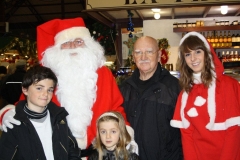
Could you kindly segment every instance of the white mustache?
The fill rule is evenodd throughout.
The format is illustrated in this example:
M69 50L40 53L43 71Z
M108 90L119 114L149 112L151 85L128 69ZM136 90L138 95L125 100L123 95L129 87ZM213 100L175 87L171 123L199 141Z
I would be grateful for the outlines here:
M139 64L144 63L149 63L151 61L147 60L142 60L138 62Z

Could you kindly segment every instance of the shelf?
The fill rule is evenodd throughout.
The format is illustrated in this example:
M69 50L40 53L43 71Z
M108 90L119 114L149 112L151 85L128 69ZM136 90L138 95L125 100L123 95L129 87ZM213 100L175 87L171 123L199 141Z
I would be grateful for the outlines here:
M216 47L212 49L239 49L240 47L238 46L233 46L231 47Z
M173 32L184 32L199 31L206 31L221 30L240 30L240 25L232 25L230 26L211 26L195 27L185 27L177 28L173 28Z

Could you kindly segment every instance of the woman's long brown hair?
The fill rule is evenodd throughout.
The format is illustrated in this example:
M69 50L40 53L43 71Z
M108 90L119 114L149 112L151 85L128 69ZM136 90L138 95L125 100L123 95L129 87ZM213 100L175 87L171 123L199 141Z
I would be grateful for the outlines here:
M211 83L213 80L213 75L211 71L214 70L211 65L213 59L210 52L207 48L202 40L197 36L192 35L188 37L187 37L179 47L179 49L180 57L178 58L177 67L180 73L179 82L180 80L180 85L184 91L186 91L188 94L191 89L193 82L193 72L191 68L189 67L188 66L185 60L185 53L189 53L191 50L195 50L200 49L204 51L204 69L202 70L201 77L202 83L208 88Z

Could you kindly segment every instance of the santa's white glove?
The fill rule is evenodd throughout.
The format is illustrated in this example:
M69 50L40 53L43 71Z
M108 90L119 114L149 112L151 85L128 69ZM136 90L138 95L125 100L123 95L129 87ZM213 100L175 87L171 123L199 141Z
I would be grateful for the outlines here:
M127 151L128 150L130 149L130 150L138 155L138 146L136 142L135 141L131 141L126 147ZM131 149L130 148L131 146Z
M14 109L11 109L6 112L3 117L2 121L3 125L2 123L2 128L4 132L7 132L7 128L8 128L12 129L13 127L13 125L11 124L20 125L21 123L21 122L13 118L16 113L15 111L15 107Z

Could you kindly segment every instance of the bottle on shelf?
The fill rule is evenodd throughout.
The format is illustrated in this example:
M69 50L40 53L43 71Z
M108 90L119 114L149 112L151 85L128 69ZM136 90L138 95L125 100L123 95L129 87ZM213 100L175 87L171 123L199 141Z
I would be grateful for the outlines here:
M226 55L224 51L222 51L222 57L221 55L222 59L222 62L226 62Z
M239 61L238 55L239 57L238 52L239 51L235 51L234 55L234 59L235 61Z
M226 33L226 31L224 31L223 42L224 42L224 46L222 47L228 47L228 41Z
M226 53L226 61L224 62L229 62L230 60L230 55L228 50Z
M238 54L238 61L240 61L240 51ZM237 50L236 52L238 52Z
M217 55L220 61L222 62L222 57L220 52L218 52Z
M199 32L205 37L206 39L205 33L206 32Z
M232 50L229 57L229 61L235 61L234 56L234 52Z
M237 45L235 44L236 42L236 38L234 32L232 35L232 46L233 46Z
M211 43L210 33L208 31L207 34L207 38L206 38L209 43Z
M238 33L237 32L236 39L236 46L240 46L240 34Z
M220 46L219 41L218 32L216 30L215 35L215 40L214 38L215 46L217 48L221 47Z
M215 48L216 47L215 42L214 32L212 30L210 41L213 48Z
M224 47L224 44L222 35L222 31L220 31L219 40L220 47Z
M227 39L228 47L232 47L232 39L230 31L228 31L228 35Z

